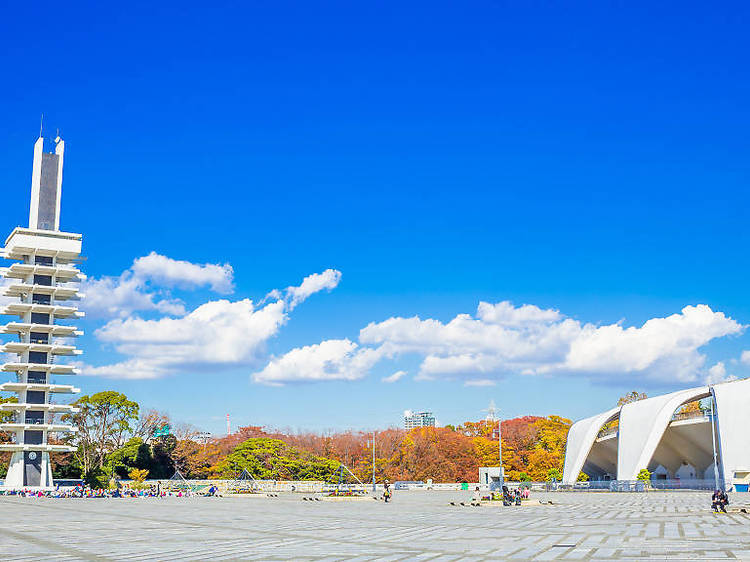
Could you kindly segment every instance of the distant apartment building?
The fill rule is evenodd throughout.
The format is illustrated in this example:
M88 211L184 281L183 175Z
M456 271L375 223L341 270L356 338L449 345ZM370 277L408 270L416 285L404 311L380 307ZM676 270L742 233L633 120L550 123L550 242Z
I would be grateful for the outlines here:
M414 412L410 410L406 410L404 413L404 425L406 430L408 430L419 427L425 427L429 426L433 427L436 425L434 413L429 411L421 412Z

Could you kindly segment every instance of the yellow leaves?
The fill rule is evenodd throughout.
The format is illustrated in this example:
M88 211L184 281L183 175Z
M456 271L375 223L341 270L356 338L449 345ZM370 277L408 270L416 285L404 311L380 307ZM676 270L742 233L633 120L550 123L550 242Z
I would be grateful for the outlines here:
M145 469L140 469L134 468L129 471L128 476L137 484L141 484L145 481L149 474L149 470Z
M693 401L687 403L683 405L677 413L680 414L695 414L702 413L702 410L700 406L700 401Z
M474 447L474 451L480 466L497 466L499 462L499 453L497 441L493 441L483 437L474 437L472 441Z
M534 423L538 431L538 438L534 448L541 449L553 454L560 456L564 456L567 434L569 429L572 424L571 420L557 416L548 416L550 417L540 419Z

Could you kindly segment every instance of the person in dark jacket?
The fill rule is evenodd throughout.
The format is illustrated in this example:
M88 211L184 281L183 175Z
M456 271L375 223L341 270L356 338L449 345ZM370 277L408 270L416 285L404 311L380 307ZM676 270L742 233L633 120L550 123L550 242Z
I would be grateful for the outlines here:
M391 498L392 494L389 481L386 479L384 482L384 486L383 499L386 504Z
M718 513L720 509L722 513L726 513L726 506L729 503L728 496L725 491L718 489L713 492L712 498L712 505L713 511Z

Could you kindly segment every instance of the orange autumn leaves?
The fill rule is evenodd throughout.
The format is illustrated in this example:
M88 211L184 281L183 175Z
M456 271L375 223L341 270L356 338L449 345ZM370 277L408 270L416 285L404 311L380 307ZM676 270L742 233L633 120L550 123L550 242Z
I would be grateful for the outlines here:
M476 482L479 466L498 466L497 422L469 422L456 426L418 428L408 431L394 428L376 432L375 465L375 480L395 480L449 482ZM310 433L294 433L258 427L246 427L229 437L212 441L205 445L181 441L175 451L175 463L183 472L197 478L222 477L225 458L241 443L249 439L264 438L278 439L295 448L345 464L364 482L372 481L373 463L371 433L347 431L325 435ZM570 420L556 416L543 417L527 416L502 422L503 462L507 480L527 479L540 481L562 472L567 432L571 424Z

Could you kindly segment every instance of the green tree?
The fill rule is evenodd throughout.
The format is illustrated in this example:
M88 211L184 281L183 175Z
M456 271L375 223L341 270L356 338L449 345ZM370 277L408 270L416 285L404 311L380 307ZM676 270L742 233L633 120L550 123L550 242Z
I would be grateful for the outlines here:
M175 436L170 434L156 438L151 442L150 447L151 457L149 467L151 473L151 477L157 479L171 477L175 471L174 452L177 446L178 442Z
M636 478L641 481L646 482L644 483L649 483L651 479L651 472L647 469L645 468L640 470Z
M232 452L211 469L213 474L220 477L231 478L235 473L247 469L256 479L320 480L330 480L340 463L334 460L312 454L293 447L278 439L262 438L251 438L237 445Z
M139 437L133 437L122 446L106 456L105 467L108 474L116 474L122 478L127 478L131 470L136 469L148 469L152 463L150 447Z
M131 423L138 419L139 405L122 394L114 391L105 391L90 395L84 395L72 404L80 409L77 413L63 415L63 420L72 422L73 425L78 427L78 432L69 436L68 440L78 447L75 455L85 477L95 469L103 470L107 454L119 448L124 444L126 436L132 431Z
M0 453L0 477L5 477L10 461L11 453ZM0 423L7 423L12 420L14 415L12 411L0 411ZM0 396L0 404L7 403L13 403L17 402L17 396L12 396L4 397ZM7 432L0 432L0 443L5 442L10 442L11 438L11 433Z
M562 480L562 474L560 470L556 468L552 468L548 470L545 481L550 482L554 480L554 481L558 481L558 482Z

